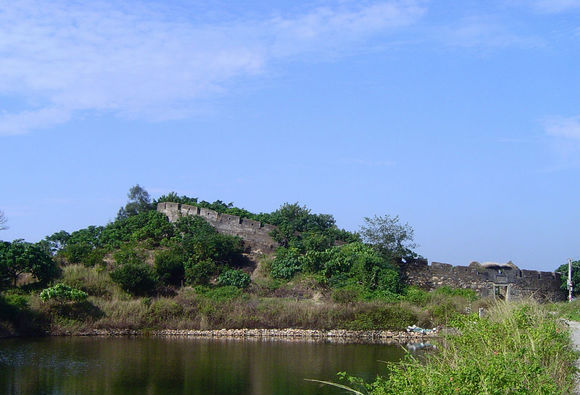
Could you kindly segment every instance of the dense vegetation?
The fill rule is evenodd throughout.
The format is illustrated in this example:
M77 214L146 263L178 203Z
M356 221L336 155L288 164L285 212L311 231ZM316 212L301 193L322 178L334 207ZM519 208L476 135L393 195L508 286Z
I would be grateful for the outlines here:
M294 327L298 328L397 329L413 324L429 327L446 323L454 317L487 302L476 300L474 291L443 288L429 293L405 285L399 275L398 264L405 259L415 258L412 229L390 216L366 218L360 234L338 229L332 215L312 213L307 207L286 203L272 213L255 214L220 201L209 203L171 193L155 202L138 184L129 191L129 202L119 210L116 220L103 226L92 226L69 233L60 230L38 243L26 243L20 240L0 243L0 331L21 333L48 330L54 333L74 333L101 328L191 328ZM278 229L271 235L281 244L274 255L268 256L248 255L242 239L219 233L201 217L185 217L172 224L155 209L157 202L168 200L197 205L274 224Z
M256 214L218 200L212 203L171 193L154 201L142 187L136 185L130 189L127 204L119 210L115 221L103 226L92 226L72 232L58 231L38 243L4 242L0 245L0 276L1 304L14 327L21 325L12 313L25 310L38 315L38 322L49 322L52 328L118 326L142 327L161 324L194 327L286 326L331 328L339 326L351 328L399 328L419 321L430 325L442 322L441 308L430 305L430 301L442 297L405 287L400 278L397 263L407 256L412 256L412 229L407 225L399 225L397 217L378 217L367 219L362 235L337 228L333 215L312 213L307 207L286 203L273 212ZM271 236L281 245L273 256L248 256L242 239L219 233L201 217L185 217L172 224L154 208L161 201L181 202L254 219L277 226ZM128 319L127 305L135 306L138 301L142 314L152 316L163 309L165 320ZM462 309L471 301L464 299L447 309L446 313ZM174 306L167 312L159 305ZM285 308L293 314L280 314Z
M576 296L580 294L580 260L572 261L572 278L573 292L573 296ZM568 264L564 264L559 266L555 271L561 274L561 290L568 290Z
M340 376L352 390L376 395L397 394L512 394L566 394L572 392L576 370L574 366L576 354L572 351L568 331L564 324L546 309L533 302L515 303L500 302L490 309L487 317L479 318L475 315L459 317L453 323L461 334L446 337L445 346L422 362L409 356L403 363L389 363L386 375L371 383L365 383L359 379L342 374Z

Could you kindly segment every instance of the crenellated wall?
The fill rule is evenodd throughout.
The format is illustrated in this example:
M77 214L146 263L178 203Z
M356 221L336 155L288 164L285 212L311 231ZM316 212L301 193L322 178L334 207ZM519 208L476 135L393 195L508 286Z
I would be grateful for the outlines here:
M444 286L449 286L455 288L472 288L482 297L498 297L510 299L519 299L527 297L532 297L540 301L556 301L565 299L565 293L561 288L561 279L559 273L527 270L522 270L514 266L486 267L474 263L469 266L454 266L444 263L432 262L430 266L424 258L415 261L401 264L401 272L408 283L424 289L429 290Z
M494 267L487 267L474 263L467 266L455 266L445 263L433 262L429 265L426 258L400 264L401 271L406 283L430 290L443 286L449 286L453 288L472 288L482 297L498 297L508 299L518 299L526 297L532 297L541 301L550 301L565 300L565 293L560 289L561 281L559 273L522 270L514 266L501 265ZM237 216L219 213L213 210L179 203L164 202L158 204L157 211L166 215L172 223L184 216L190 215L203 217L220 232L227 234L241 237L253 253L272 253L278 245L269 234L277 227Z
M169 202L164 202L157 205L157 211L166 215L171 222L175 222L181 217L190 215L203 217L209 223L221 233L237 236L241 237L244 241L245 245L249 247L253 253L272 253L278 245L269 234L272 231L277 228L275 226L268 224L263 225L257 221L227 214L219 213L213 210L189 205Z

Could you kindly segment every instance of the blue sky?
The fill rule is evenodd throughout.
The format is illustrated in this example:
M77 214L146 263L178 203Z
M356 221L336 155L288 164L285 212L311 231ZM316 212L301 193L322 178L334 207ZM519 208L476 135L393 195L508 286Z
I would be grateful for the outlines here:
M253 211L272 211L285 202L301 202L316 212L333 213L339 226L356 231L365 216L394 214L414 227L418 251L430 260L466 265L471 261L512 261L524 269L552 270L570 258L580 258L580 192L580 0L400 1L249 1L233 5L227 1L72 1L0 1L0 145L2 161L0 208L7 214L9 229L0 233L4 240L19 238L35 241L61 229L72 231L92 224L101 225L113 219L131 186L139 182L155 197L172 191L210 201L221 199Z

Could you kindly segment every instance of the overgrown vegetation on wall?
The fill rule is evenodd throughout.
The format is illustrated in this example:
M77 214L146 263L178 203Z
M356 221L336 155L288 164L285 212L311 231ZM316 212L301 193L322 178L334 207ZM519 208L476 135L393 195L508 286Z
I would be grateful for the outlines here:
M60 231L35 244L18 241L0 244L0 292L0 318L13 332L25 327L23 318L34 314L37 328L50 326L51 331L74 331L111 326L117 328L169 327L218 328L289 326L305 328L401 329L410 324L430 326L441 324L473 307L475 294L471 290L462 293L445 288L429 293L405 285L400 277L398 263L406 258L415 257L412 229L390 216L367 218L361 234L339 230L332 215L315 213L297 204L285 204L270 214L253 214L220 201L210 203L174 194L161 197L159 201L172 201L196 205L255 219L278 226L272 236L281 244L273 256L247 257L242 239L220 233L200 216L185 216L173 223L155 209L157 203L139 185L130 189L128 203L120 209L115 221L103 226L92 226L69 233ZM40 295L56 295L43 301Z

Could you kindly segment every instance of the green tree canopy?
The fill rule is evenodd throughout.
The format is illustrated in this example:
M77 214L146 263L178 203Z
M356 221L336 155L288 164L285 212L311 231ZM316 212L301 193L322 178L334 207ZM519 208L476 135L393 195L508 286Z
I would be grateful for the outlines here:
M49 282L58 275L58 267L44 246L40 244L27 243L20 239L11 242L0 242L0 283L5 285L8 283L15 287L17 283L19 276L25 273L30 273L41 283L45 284Z
M572 275L573 295L575 296L580 294L580 260L572 261ZM568 274L568 264L563 264L556 269L556 273L557 272L561 274L561 289L567 290Z
M380 216L375 215L371 218L365 216L364 223L360 228L360 233L364 242L373 246L383 257L393 260L418 255L411 250L417 246L413 241L414 237L414 229L407 223L401 224L398 216L392 217L388 215Z
M152 209L153 207L149 193L142 187L138 184L130 188L128 195L129 201L125 206L120 209L117 215L117 219L121 219L125 218L145 212Z

